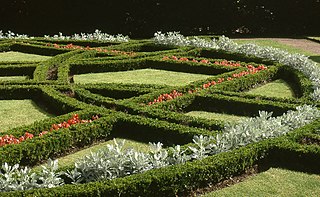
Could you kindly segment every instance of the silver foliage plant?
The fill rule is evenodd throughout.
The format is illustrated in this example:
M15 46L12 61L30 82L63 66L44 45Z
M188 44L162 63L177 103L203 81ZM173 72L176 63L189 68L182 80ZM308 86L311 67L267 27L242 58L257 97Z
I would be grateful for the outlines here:
M207 48L220 49L231 52L244 54L248 55L252 55L257 57L275 61L285 65L287 65L304 73L312 82L314 91L311 95L312 99L316 101L320 101L320 69L315 62L309 60L307 56L299 54L292 54L286 51L271 47L257 46L259 45L248 43L250 44L238 44L234 42L230 39L224 36L219 37L218 39L214 39L210 41L202 39L195 37L191 38L185 37L177 32L170 32L166 33L156 32L154 35L154 41L159 44L181 46L190 46Z
M172 153L170 155L168 150L162 148L163 144L159 142L157 143L150 143L150 153L139 152L132 149L124 149L125 140L119 142L114 139L114 144L107 145L107 147L89 155L76 162L73 170L66 173L67 176L72 179L72 183L82 183L89 182L106 179L111 179L144 172L148 170L153 169L159 168L174 164L183 163L190 159L183 153L185 152L181 150L179 145L175 147L170 149Z
M167 34L163 34L160 32L156 32L155 35L154 41L159 44L171 45L180 46L191 46L207 48L213 48L217 49L219 48L215 42L208 42L207 40L201 39L197 37L189 38L185 37L177 32L168 32Z
M215 136L194 136L193 145L184 150L178 145L165 150L162 143L150 143L150 151L147 153L136 151L132 149L125 148L125 140L121 141L114 140L114 144L110 144L96 152L86 156L76 162L73 170L65 172L57 172L58 166L58 161L49 160L48 167L42 166L42 172L37 174L33 172L27 167L20 169L18 164L10 166L6 163L2 165L2 169L0 172L0 191L4 192L16 190L25 190L37 188L50 188L65 184L60 177L63 174L70 178L73 184L84 183L102 180L108 180L133 174L141 173L153 169L164 167L169 165L182 164L190 160L195 160L202 159L208 156L228 151L255 142L274 137L277 137L286 134L292 130L303 126L320 117L320 110L313 106L307 105L296 107L296 111L289 111L281 116L276 117L272 117L272 112L260 111L257 117L246 119L236 124L232 124L226 125L223 131L219 134Z
M74 34L70 36L66 36L61 33L60 31L58 35L48 36L50 35L44 35L44 38L50 40L87 40L91 41L92 40L98 41L117 42L129 42L129 37L127 36L121 35L123 34L111 35L106 33L102 33L101 31L97 29L94 33L86 33ZM17 34L13 32L9 31L5 33L1 30L0 31L0 39L32 39L35 37L29 37L28 35L24 34Z
M320 110L313 106L307 105L296 107L296 111L289 111L281 116L276 117L272 117L272 112L259 111L259 116L253 118L249 118L237 124L226 125L222 133L215 136L194 136L193 145L188 147L190 154L186 154L186 150L182 150L179 145L164 150L160 142L156 143L150 143L150 153L137 152L132 149L123 149L124 141L119 143L114 140L114 145L108 145L107 149L101 150L97 153L92 153L76 163L73 171L67 173L69 177L77 177L76 179L72 178L73 183L88 182L104 179L110 179L143 172L152 169L164 167L170 165L180 164L193 159L202 159L208 156L231 150L251 143L286 134L292 130L305 125L320 117Z
M24 34L17 34L13 32L9 31L5 33L1 30L0 31L0 39L31 39L35 37L29 37L28 35Z
M42 171L39 173L32 172L30 168L26 167L22 168L19 168L19 164L17 164L10 166L5 162L0 169L0 191L3 192L13 191L20 190L26 190L38 188L50 188L65 184L62 178L60 178L61 173L57 172L58 166L58 160L53 161L49 158L47 166L42 166Z
M47 35L43 36L47 39L56 40L94 40L99 41L118 42L127 42L129 41L129 37L128 36L124 36L121 34L115 35L111 35L106 33L102 33L101 31L97 29L94 33L86 33L74 34L70 36L67 36L63 35L60 31L58 35L51 36Z
M304 105L302 106L298 106L295 111L289 111L285 113L281 116L276 117L272 117L272 112L259 111L259 116L252 118L248 118L237 124L227 124L224 129L222 133L217 135L214 140L216 142L211 150L213 154L227 151L239 147L244 146L250 143L257 142L268 138L277 137L286 134L292 130L296 129L305 125L319 118L320 118L320 111L316 107L308 105Z

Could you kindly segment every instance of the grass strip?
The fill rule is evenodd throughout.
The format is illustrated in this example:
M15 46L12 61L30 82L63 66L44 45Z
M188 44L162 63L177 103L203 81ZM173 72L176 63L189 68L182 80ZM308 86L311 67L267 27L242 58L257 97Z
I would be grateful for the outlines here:
M213 192L203 195L203 197L211 197L220 196L218 197L226 196L230 197L253 196L259 197L260 196L275 196L279 197L296 196L319 196L320 192L320 176L318 175L292 171L283 169L274 168L270 168L270 169L255 176L250 177L245 181L229 187Z
M198 80L202 80L211 76L209 75L198 74L194 74L179 72L167 71L163 70L149 69L139 69L141 70L125 71L116 72L98 73L92 73L77 75L74 76L75 83L85 84L86 83L112 83L147 84L168 85L175 86L182 86Z
M22 53L20 52L10 51L8 52L1 52L0 55L0 62L20 61L44 61L49 59L52 57L39 55L33 54Z
M283 98L294 98L294 94L290 86L283 80L281 80L279 79L258 87L250 90L247 92L246 92L247 94L256 95L266 96L270 97Z
M44 120L45 119L51 117L53 117L53 115L47 113L40 108L31 100L0 100L0 132L2 132L10 129L16 127L30 124L36 121Z
M202 118L213 120L217 120L226 122L235 123L239 121L243 120L247 117L241 116L232 115L228 114L216 113L212 112L198 111L191 111L185 114L185 115Z

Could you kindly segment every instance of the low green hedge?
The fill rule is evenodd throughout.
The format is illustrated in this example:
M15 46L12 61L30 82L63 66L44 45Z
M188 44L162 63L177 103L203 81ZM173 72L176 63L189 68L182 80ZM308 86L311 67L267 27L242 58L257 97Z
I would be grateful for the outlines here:
M142 106L131 101L125 100L118 101L112 98L108 97L104 97L97 94L92 94L90 91L78 88L77 87L74 91L76 98L86 103L118 111L126 112L127 113L151 118L155 118L159 120L164 120L173 123L180 124L193 127L204 128L210 130L219 130L224 127L224 123L220 121L213 120L209 120L187 116L183 114L172 111L167 111L147 106Z
M71 50L65 49L60 49L52 47L42 46L39 45L20 42L15 42L10 46L10 50L12 51L16 51L25 53L29 53L33 54L49 56L53 56L68 52Z
M7 65L0 65L0 76L19 76L19 75L23 76L27 76L31 78L33 77L34 70L36 69L37 65L33 64L12 64L14 65L11 64Z
M13 43L9 43L5 42L6 43L0 43L0 52L3 52L10 51L12 44Z
M301 97L305 99L303 100L307 100L310 98L310 94L312 94L313 90L313 86L311 80L302 73L287 66L282 66L279 68L278 77L281 79L285 80L292 88L296 97Z
M177 61L173 60L167 60L165 61L160 59L150 60L149 60L147 64L152 68L156 69L173 71L191 73L201 74L212 75L216 75L235 70L236 68L233 67L221 66L213 64L205 64L190 62Z
M121 71L131 70L148 68L148 66L146 63L146 59L129 59L121 60L120 58L120 60L96 62L82 64L76 63L71 63L70 66L70 75L80 74L89 73L110 72Z
M53 43L65 45L72 43L72 44L85 47L89 46L90 47L99 47L103 46L104 47L118 45L122 43L113 42L109 42L99 41L92 40L88 41L84 40L73 40L71 39L67 40L63 40L47 39L40 37L34 39L40 43Z
M267 60L253 56L248 56L243 54L237 53L228 52L220 49L219 50L215 49L199 48L197 48L189 52L190 55L195 55L201 57L213 58L226 59L231 59L235 61L248 62L246 63L253 62L258 64L262 64L271 65L275 63L275 62Z
M39 138L38 135L41 131L49 130L52 124L57 124L61 122L66 121L71 118L72 113L54 118L48 119L43 123L36 123L32 126L21 129L20 133L17 131L7 134L16 134L18 137L24 134L25 129L36 136L32 139L29 139L19 144L7 145L0 147L0 153L6 157L1 157L1 163L6 162L12 164L20 163L22 165L34 165L40 161L45 160L51 157L51 158L59 154L65 153L74 147L81 147L85 145L93 143L96 140L109 136L114 122L115 121L113 117L101 117L91 123L79 124L71 126L69 129L60 129L57 131L50 132ZM90 111L84 111L80 112L77 112L82 119L90 118L98 113Z
M154 52L161 51L161 52L175 49L178 47L174 47L162 45L158 45L151 41L145 40L139 40L138 42L136 41L131 41L128 43L123 43L118 45L114 45L110 47L111 49L123 51L132 52Z
M76 86L79 87L84 88L95 94L98 94L106 97L110 97L116 99L125 99L138 96L144 94L149 93L157 89L161 89L166 87L165 85L161 85L141 84L122 84L120 85L116 83L110 83L106 84L88 84L82 85L80 84Z
M253 86L268 81L272 80L277 78L278 70L279 68L276 66L272 66L267 69L268 70L263 70L257 73L248 75L238 78L235 79L231 81L226 81L213 88L213 89L217 90L226 91L233 91L237 92L251 89ZM238 72L233 72L236 73Z
M66 185L59 187L48 189L40 189L34 190L3 193L4 196L32 196L36 195L45 196L117 196L168 196L187 195L192 191L200 187L205 187L219 182L235 175L243 173L246 169L251 167L256 164L262 165L261 161L266 162L270 166L261 166L265 169L273 165L273 159L279 159L286 161L291 161L291 157L295 155L296 161L300 161L302 166L312 166L319 165L320 150L319 146L302 147L294 142L289 140L288 136L283 136L279 138L266 140L239 148L231 151L211 156L204 159L158 169L151 170L141 174L137 174L121 178L110 180L77 185ZM307 131L314 129L314 125L319 125L319 120L318 122L305 126L290 133L289 136L300 132ZM315 161L311 164L307 162Z
M146 142L162 142L166 146L173 146L173 145L190 143L195 135L213 135L217 133L217 132L204 129L195 128L191 128L183 125L171 123L165 121L133 115L129 115L124 113L119 113L118 120L114 126L114 130L112 134L115 137L121 137Z
M39 93L39 87L38 87L34 85L18 85L2 84L4 85L0 86L0 99L4 100L7 99L31 99L34 97L31 95L38 95Z
M223 113L238 115L247 116L254 116L258 115L259 110L269 111L273 111L274 116L281 115L285 112L289 110L294 110L297 105L295 104L285 103L272 101L251 99L243 98L212 94L203 94L201 95L189 95L172 100L165 103L158 104L156 107L160 109L171 111L189 112L190 111L203 111Z
M42 103L53 113L59 115L82 109L86 109L90 108L90 105L84 103L68 96L63 94L54 88L49 86L40 86L41 90L41 93L33 98L36 102Z
M72 82L72 80L70 76L70 64L78 60L79 59L90 58L95 56L97 52L95 51L82 51L80 52L74 52L71 54L69 55L73 55L68 57L71 57L67 59L59 64L57 69L57 81L59 81L67 83ZM55 64L57 63L53 63ZM58 65L54 65L56 66ZM52 66L51 67L52 69Z
M75 55L76 55L83 52L82 51L76 50L70 52L58 55L46 61L39 63L34 73L34 80L39 81L50 80L54 80L58 79L58 71L59 67L66 63L68 59L69 59Z

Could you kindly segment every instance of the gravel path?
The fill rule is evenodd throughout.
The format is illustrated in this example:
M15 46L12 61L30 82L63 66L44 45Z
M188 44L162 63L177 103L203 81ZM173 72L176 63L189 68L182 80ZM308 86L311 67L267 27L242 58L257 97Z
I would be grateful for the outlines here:
M273 38L273 40L275 40L281 43L292 46L296 48L300 48L307 51L320 55L320 43L314 42L307 39L300 39L282 38Z
M243 40L273 40L284 44L289 45L293 47L302 49L306 51L308 51L312 53L319 54L320 56L320 43L316 42L306 39L301 39L283 38L243 38Z

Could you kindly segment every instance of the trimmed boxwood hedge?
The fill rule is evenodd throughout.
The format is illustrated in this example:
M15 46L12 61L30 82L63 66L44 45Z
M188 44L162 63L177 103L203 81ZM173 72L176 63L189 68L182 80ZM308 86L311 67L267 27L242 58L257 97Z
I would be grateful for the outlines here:
M20 74L33 76L33 79L16 82L0 81L0 99L31 99L48 111L59 116L29 125L11 129L2 133L19 137L27 131L37 136L41 131L48 130L52 125L65 121L76 113L83 119L89 119L94 115L101 117L91 123L74 125L67 129L50 132L42 137L35 137L19 144L0 147L0 162L32 166L49 158L54 158L75 148L80 148L102 139L110 139L114 137L122 137L145 142L161 141L166 147L181 144L183 148L189 146L194 135L215 135L224 128L225 122L187 116L183 113L195 110L251 116L257 115L259 110L274 111L274 117L305 103L316 105L309 96L312 91L311 81L299 72L277 63L245 55L229 53L221 50L203 49L188 47L175 47L156 45L151 40L136 40L125 43L109 43L94 41L51 41L40 38L30 40L0 41L0 51L14 51L55 56L48 60L40 63L9 62L0 62L0 76ZM281 137L266 140L200 160L153 170L143 173L115 179L76 185L66 185L56 188L0 193L4 196L141 196L167 196L188 195L192 190L212 184L242 173L248 168L258 164L260 169L277 166L308 171L319 174L320 148L318 143L306 143L305 139L320 140L319 130L320 121L316 121ZM207 79L196 81L181 87L169 87L164 85L108 84L80 84L72 83L72 76L76 74L133 70L150 68L190 73L210 74ZM258 84L282 78L289 83L295 92L296 98L282 99L263 96L246 95L243 92ZM242 68L223 67L215 65L169 60L162 60L164 56L188 57L200 60L205 58L211 61L227 60L241 61ZM201 87L206 83L219 78L227 78L237 73L245 71L248 64L255 66L263 63L268 69L207 88ZM77 50L56 48L45 45L49 43L68 44L72 42L75 45L95 47L135 53L131 56L104 53L93 50ZM169 93L174 90L184 93L176 99L148 106L148 103L162 94ZM196 89L197 93L189 94L188 90Z
M295 142L289 141L288 137L284 136L277 139L270 139L262 141L258 143L252 144L227 152L207 157L207 158L173 166L148 171L142 174L138 174L112 180L76 185L65 185L60 187L48 189L40 189L21 192L14 192L4 193L4 196L29 196L33 195L50 196L120 196L172 196L188 194L189 192L198 188L207 186L209 184L213 184L243 172L248 168L263 161L273 166L274 159L280 159L285 162L287 168L291 166L287 161L292 161L290 157L296 155L293 159L302 162L299 164L303 167L311 168L319 165L320 150L319 146L310 148L298 146ZM293 135L305 130L312 130L315 123L318 127L320 121L296 130L289 135ZM319 174L319 168L315 169ZM295 157L300 154L300 158ZM290 153L289 155L282 153ZM261 166L265 168L268 166Z

